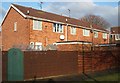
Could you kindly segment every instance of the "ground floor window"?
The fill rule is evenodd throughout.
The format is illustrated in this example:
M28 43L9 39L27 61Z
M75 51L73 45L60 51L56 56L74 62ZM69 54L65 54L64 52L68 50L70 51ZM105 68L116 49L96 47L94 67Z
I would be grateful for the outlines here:
M35 50L42 50L42 43L40 42L30 42L30 49Z
M42 50L42 43L40 42L35 42L35 50Z
M116 34L115 36L115 40L120 40L120 34Z

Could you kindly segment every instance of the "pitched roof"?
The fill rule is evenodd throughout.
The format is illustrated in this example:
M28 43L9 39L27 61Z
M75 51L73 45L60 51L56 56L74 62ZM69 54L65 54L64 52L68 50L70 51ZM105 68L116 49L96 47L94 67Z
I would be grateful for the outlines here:
M80 20L76 19L63 16L51 13L40 10L34 9L30 7L26 7L14 4L13 5L17 8L23 13L26 15L28 15L27 12L29 9L29 16L33 16L34 17L46 19L60 22L66 23L66 19L67 19L67 23L71 24L78 25L80 26L81 24ZM89 27L89 26L88 25L88 27Z
M15 7L26 16L34 17L39 18L45 19L49 20L54 21L65 23L66 23L66 19L67 19L67 23L70 24L84 27L89 28L90 28L90 24L88 22L84 22L78 19L68 17L55 14L47 12L40 10L34 9L30 7L20 6L21 5L11 4ZM106 30L101 27L97 25L94 24L92 25L94 29L105 31L108 31ZM26 12L29 11L29 14Z
M120 26L116 27L112 27L111 30L111 34L120 34Z

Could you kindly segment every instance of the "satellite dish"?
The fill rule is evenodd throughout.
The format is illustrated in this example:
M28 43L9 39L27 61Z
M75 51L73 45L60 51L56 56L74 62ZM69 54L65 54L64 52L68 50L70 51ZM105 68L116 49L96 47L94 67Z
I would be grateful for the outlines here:
M64 35L60 35L60 39L63 40L65 38Z

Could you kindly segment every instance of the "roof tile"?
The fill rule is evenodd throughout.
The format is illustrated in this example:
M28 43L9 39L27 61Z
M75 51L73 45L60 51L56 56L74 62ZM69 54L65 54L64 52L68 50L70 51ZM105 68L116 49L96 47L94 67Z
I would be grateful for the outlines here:
M66 23L66 19L68 19L67 23L79 26L82 26L90 28L90 24L88 22L82 21L78 19L68 17L55 14L47 12L40 10L34 9L30 7L20 6L21 5L11 4L13 5L17 8L23 13L26 15L28 15L27 12L29 9L29 16L33 16L34 17L46 19L50 20L55 21ZM101 27L97 25L94 24L92 25L94 29L100 29L98 30L108 31L106 30Z

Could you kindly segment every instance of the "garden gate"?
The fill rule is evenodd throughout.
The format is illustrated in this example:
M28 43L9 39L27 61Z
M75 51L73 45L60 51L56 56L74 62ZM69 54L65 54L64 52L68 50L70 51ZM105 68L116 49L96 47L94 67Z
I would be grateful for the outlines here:
M24 64L23 66L23 54L21 50L17 48L11 48L8 52L7 58L8 56L7 70L7 80L10 81L19 81L24 79L23 74L24 74L23 70L24 72L23 68Z

